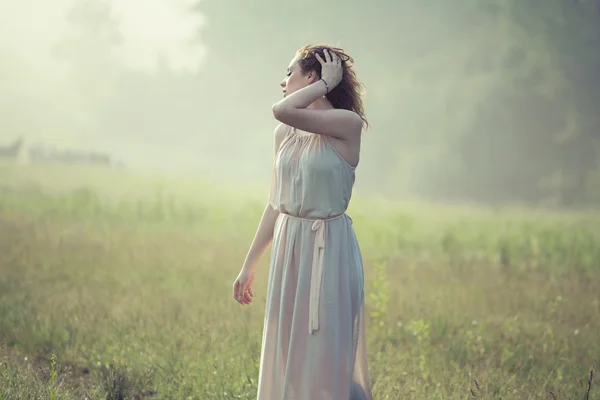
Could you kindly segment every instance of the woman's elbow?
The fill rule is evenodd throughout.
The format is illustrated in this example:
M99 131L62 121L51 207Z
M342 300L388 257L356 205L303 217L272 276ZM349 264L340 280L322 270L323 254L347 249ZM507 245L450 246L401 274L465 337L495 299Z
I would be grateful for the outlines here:
M281 119L283 116L284 112L284 108L281 104L277 103L275 103L272 107L273 116L278 120L281 121Z

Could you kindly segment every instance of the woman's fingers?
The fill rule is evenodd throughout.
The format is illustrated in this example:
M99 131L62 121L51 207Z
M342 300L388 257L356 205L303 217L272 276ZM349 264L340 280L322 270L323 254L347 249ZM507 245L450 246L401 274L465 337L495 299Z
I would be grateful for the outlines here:
M240 286L239 295L239 299L241 304L244 304L244 299L247 286L247 284L241 283Z
M341 59L339 55L335 52L332 52L332 62L337 65L340 65L341 63Z
M244 304L250 304L252 300L252 297L249 290L244 293L244 297L243 298Z
M315 56L317 59L322 65L326 63L325 62L320 56L318 53L315 53Z
M342 64L342 60L340 56L335 52L332 52L327 49L323 49L324 59L318 54L320 53L315 53L315 56L319 62L323 65L330 63L333 64L340 65Z
M239 280L236 280L233 287L233 296L235 300L239 302L240 284Z
M252 300L253 295L252 290L252 281L251 281L245 286L244 295L243 293L245 304L250 304Z
M252 275L249 280L246 280L238 278L233 285L233 296L235 300L239 303L243 305L251 303L254 296L252 289L252 286L254 279Z

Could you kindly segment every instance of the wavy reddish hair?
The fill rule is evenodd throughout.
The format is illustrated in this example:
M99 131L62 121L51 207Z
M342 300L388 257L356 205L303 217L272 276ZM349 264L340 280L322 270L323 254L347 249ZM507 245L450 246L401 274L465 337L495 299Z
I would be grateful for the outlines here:
M305 74L311 71L316 71L320 79L321 76L321 64L315 55L318 53L323 60L326 60L323 50L327 49L330 53L336 53L342 60L343 73L341 82L325 96L335 108L344 109L352 111L359 115L363 121L363 127L368 127L369 124L365 116L363 102L362 98L365 93L364 86L359 82L353 69L354 61L342 48L335 47L330 45L321 44L319 45L307 45L297 50L298 59L298 63L302 70Z

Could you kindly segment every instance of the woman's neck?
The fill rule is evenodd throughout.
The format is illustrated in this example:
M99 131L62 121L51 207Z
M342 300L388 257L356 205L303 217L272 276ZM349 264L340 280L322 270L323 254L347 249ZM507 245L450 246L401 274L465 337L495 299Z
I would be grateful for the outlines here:
M334 108L330 101L325 97L321 97L310 104L307 108L311 109L320 110L332 109Z

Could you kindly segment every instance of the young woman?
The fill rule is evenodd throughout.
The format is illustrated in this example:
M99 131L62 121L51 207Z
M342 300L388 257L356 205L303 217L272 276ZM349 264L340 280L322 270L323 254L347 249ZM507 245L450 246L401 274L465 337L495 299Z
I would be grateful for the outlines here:
M298 50L288 68L286 78L282 81L283 99L273 106L273 114L280 122L275 131L275 162L269 200L243 266L233 286L233 297L241 304L250 304L254 295L252 288L257 263L269 244L272 248L258 385L258 400L372 400L367 361L363 301L364 280L362 258L350 217L345 212L351 197L359 157L362 127L368 123L364 116L359 83L352 68L353 60L341 49L323 45L304 47Z

